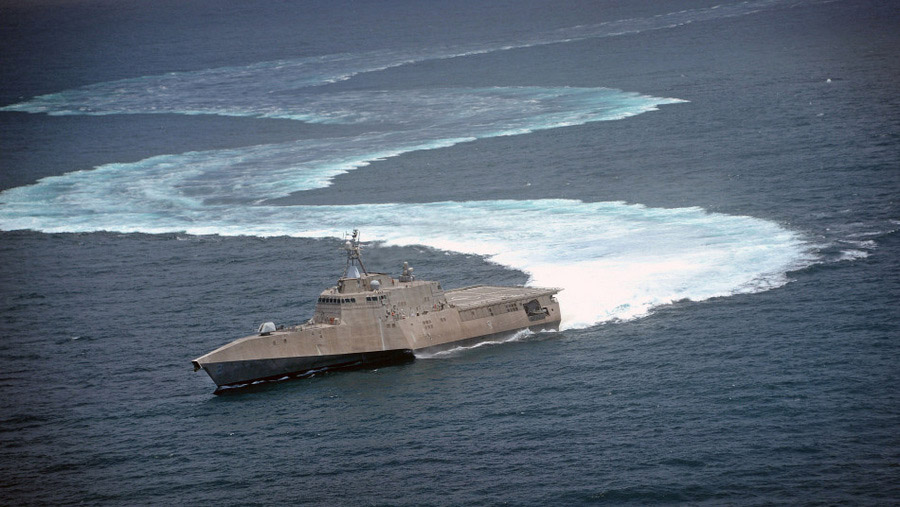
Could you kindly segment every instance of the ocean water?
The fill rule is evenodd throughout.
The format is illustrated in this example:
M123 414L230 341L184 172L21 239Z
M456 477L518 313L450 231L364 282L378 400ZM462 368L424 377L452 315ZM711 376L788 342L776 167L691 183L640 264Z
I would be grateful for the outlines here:
M899 8L890 2L797 0L611 2L302 3L48 1L0 4L0 429L0 504L162 504L166 503L450 505L463 504L893 504L900 501L900 208ZM563 320L560 332L527 334L417 358L412 363L259 385L218 396L206 374L192 372L190 360L255 329L263 320L293 325L309 318L317 296L341 273L340 237L359 227L368 268L397 274L404 261L449 288L482 283L559 286Z

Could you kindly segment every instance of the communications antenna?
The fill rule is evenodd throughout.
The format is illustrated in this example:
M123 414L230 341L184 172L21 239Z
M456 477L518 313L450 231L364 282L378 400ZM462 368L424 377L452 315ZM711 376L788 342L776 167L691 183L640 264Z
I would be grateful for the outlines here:
M368 275L361 258L361 250L358 230L354 228L351 238L345 241L342 249L346 251L347 255L347 263L343 274L343 278L360 278L361 275Z

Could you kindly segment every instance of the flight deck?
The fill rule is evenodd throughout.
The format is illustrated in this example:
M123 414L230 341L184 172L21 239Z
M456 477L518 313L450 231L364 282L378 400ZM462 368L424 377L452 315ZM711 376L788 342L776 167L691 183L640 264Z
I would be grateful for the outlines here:
M461 309L480 307L509 301L540 297L544 295L557 293L561 289L551 288L535 288L516 286L502 286L476 285L457 289L449 290L444 293L449 303Z

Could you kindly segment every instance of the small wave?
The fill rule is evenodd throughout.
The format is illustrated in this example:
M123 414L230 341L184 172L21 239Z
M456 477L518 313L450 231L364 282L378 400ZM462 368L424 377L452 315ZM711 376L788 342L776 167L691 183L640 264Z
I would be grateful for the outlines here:
M870 249L874 249L877 245L876 241L872 240L841 240L841 243L852 245L858 248Z
M452 357L464 352L487 346L492 346L519 341L536 333L528 329L524 329L518 331L506 338L498 340L488 340L475 343L471 345L464 345L458 346L445 350L431 353L427 352L416 352L414 356L418 359L438 359Z
M895 233L898 230L894 229L888 230L880 230L861 232L854 233L847 236L857 238L874 237L876 238L881 237ZM875 242L870 242L873 244Z
M844 250L840 252L840 256L835 261L853 261L863 259L869 257L870 253L862 250Z

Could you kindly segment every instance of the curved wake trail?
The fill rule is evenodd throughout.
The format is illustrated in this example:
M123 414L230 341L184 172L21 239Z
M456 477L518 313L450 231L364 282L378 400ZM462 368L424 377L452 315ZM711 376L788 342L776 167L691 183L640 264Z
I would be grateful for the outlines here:
M444 48L387 49L254 63L250 65L178 72L98 83L56 93L38 96L24 102L1 107L0 111L17 111L55 115L89 115L159 113L192 114L287 118L312 122L326 121L341 122L348 118L320 116L298 112L297 108L310 99L302 90L352 78L357 75L430 60L447 59L507 50L680 27L691 23L742 16L778 7L791 7L809 2L781 0L755 0L707 8L684 10L650 17L626 19L541 32L524 38L503 42L480 43Z
M96 84L42 96L0 110L55 114L128 114L151 113L208 114L286 118L299 121L368 125L367 134L225 150L159 156L128 164L114 164L42 179L36 184L0 192L0 230L27 229L48 232L102 231L270 236L335 237L354 227L391 245L418 245L484 256L498 264L527 272L530 284L562 287L563 329L643 316L659 305L769 289L787 283L786 273L815 261L809 244L798 234L765 220L709 213L699 208L657 209L615 202L595 203L567 200L398 203L345 206L267 206L265 200L331 184L333 177L377 160L416 150L434 149L473 140L634 116L680 100L599 88L478 88L331 92L320 86L364 73L417 62L676 27L695 22L745 15L766 9L799 4L783 0L759 0L551 31L514 41L454 47L368 51L144 77Z
M810 245L798 234L766 220L709 213L700 208L658 209L615 202L588 203L572 200L501 201L406 203L339 206L208 206L171 213L133 213L125 209L101 214L72 217L48 215L18 222L0 221L2 229L27 228L48 232L106 231L160 233L177 231L200 235L288 236L316 238L337 237L355 227L389 245L422 245L442 250L480 255L496 263L528 273L530 285L562 287L563 329L643 316L658 306L681 300L699 300L770 289L787 283L787 272L815 262Z
M513 135L592 122L617 120L655 110L661 105L685 102L675 98L659 98L607 88L496 87L339 93L320 96L304 105L282 104L283 114L366 122L381 121L380 131L345 137L301 140L278 144L158 156L127 164L107 164L94 169L45 178L30 186L0 192L0 223L15 217L28 217L51 213L74 217L103 213L120 204L133 213L154 213L226 202L247 204L312 189L328 187L335 176L380 160L413 151L434 149L485 138Z
M322 99L320 111L365 117L373 111L385 111L396 129L343 138L304 140L276 145L160 156L129 164L108 164L95 169L45 178L35 184L0 192L0 230L29 229L47 232L101 231L269 236L334 237L356 227L391 245L418 245L484 256L499 264L527 272L531 284L562 287L563 328L581 327L611 320L636 318L660 305L683 299L697 300L776 287L786 282L786 272L811 261L807 245L799 235L764 220L707 213L700 208L656 209L635 205L557 200L409 203L339 206L264 206L265 199L329 185L334 176L382 158L484 138L622 118L656 109L658 105L680 101L599 88L492 88L409 91Z

